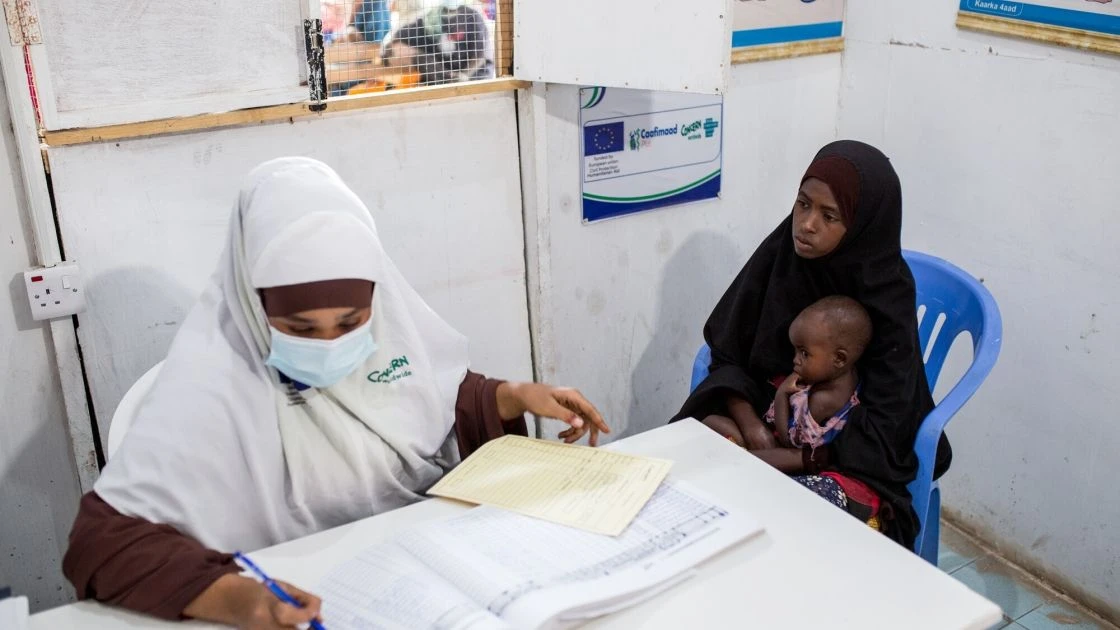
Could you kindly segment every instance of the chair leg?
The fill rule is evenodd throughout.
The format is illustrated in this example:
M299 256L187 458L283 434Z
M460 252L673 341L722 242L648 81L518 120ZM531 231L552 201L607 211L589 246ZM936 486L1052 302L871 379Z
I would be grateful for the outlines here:
M936 483L931 490L929 503L927 509L925 523L922 534L921 557L932 564L936 566L938 561L940 528L940 493L939 488Z

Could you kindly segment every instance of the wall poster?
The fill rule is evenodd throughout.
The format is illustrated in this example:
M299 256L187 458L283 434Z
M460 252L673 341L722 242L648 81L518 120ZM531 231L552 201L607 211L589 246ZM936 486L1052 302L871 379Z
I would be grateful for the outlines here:
M1022 37L1092 51L1120 54L1120 0L1033 0L1026 2L999 0L960 0L957 25L962 28Z
M719 197L721 188L723 111L723 96L596 87L580 89L580 137L582 212L585 223L647 210Z

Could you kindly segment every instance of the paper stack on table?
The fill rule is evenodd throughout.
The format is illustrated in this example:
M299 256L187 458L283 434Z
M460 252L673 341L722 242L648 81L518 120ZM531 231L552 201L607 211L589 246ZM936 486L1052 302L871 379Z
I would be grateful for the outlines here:
M334 569L315 590L323 599L323 614L330 630L362 630L370 628L439 628L445 630L529 629L562 626L614 612L648 599L690 577L696 565L763 529L748 515L728 513L710 499L681 482L666 481L619 537L597 534L487 506L474 508L451 518L430 522L367 550Z
M500 508L597 533L618 536L628 526L664 480L671 466L671 461L625 454L607 450L532 439L519 436L505 436L486 444L460 464L429 490L429 494Z

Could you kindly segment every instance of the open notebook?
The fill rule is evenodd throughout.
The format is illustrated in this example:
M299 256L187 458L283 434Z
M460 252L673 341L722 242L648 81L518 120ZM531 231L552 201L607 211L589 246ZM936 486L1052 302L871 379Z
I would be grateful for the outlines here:
M330 629L411 628L467 629L560 627L616 611L640 602L687 578L695 566L731 545L762 531L762 527L745 515L729 513L682 482L664 482L623 533L616 537L592 533L491 507L477 507L455 517L429 523L369 549L332 571L317 588L324 601L323 618Z

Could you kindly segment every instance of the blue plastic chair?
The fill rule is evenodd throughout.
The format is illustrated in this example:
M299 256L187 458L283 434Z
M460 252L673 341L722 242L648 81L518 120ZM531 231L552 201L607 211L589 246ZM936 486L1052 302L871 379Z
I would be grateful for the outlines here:
M931 390L935 388L948 352L959 335L968 331L973 343L973 360L965 374L924 420L919 429L914 448L919 460L917 477L908 486L921 526L913 551L936 566L938 556L940 505L939 483L932 478L939 438L949 420L974 394L990 372L998 357L1002 338L1002 323L998 306L989 291L969 274L945 260L919 252L903 251L916 282L920 340L924 355L926 374ZM707 376L711 360L710 348L705 344L699 350L693 364L690 391L695 389Z

